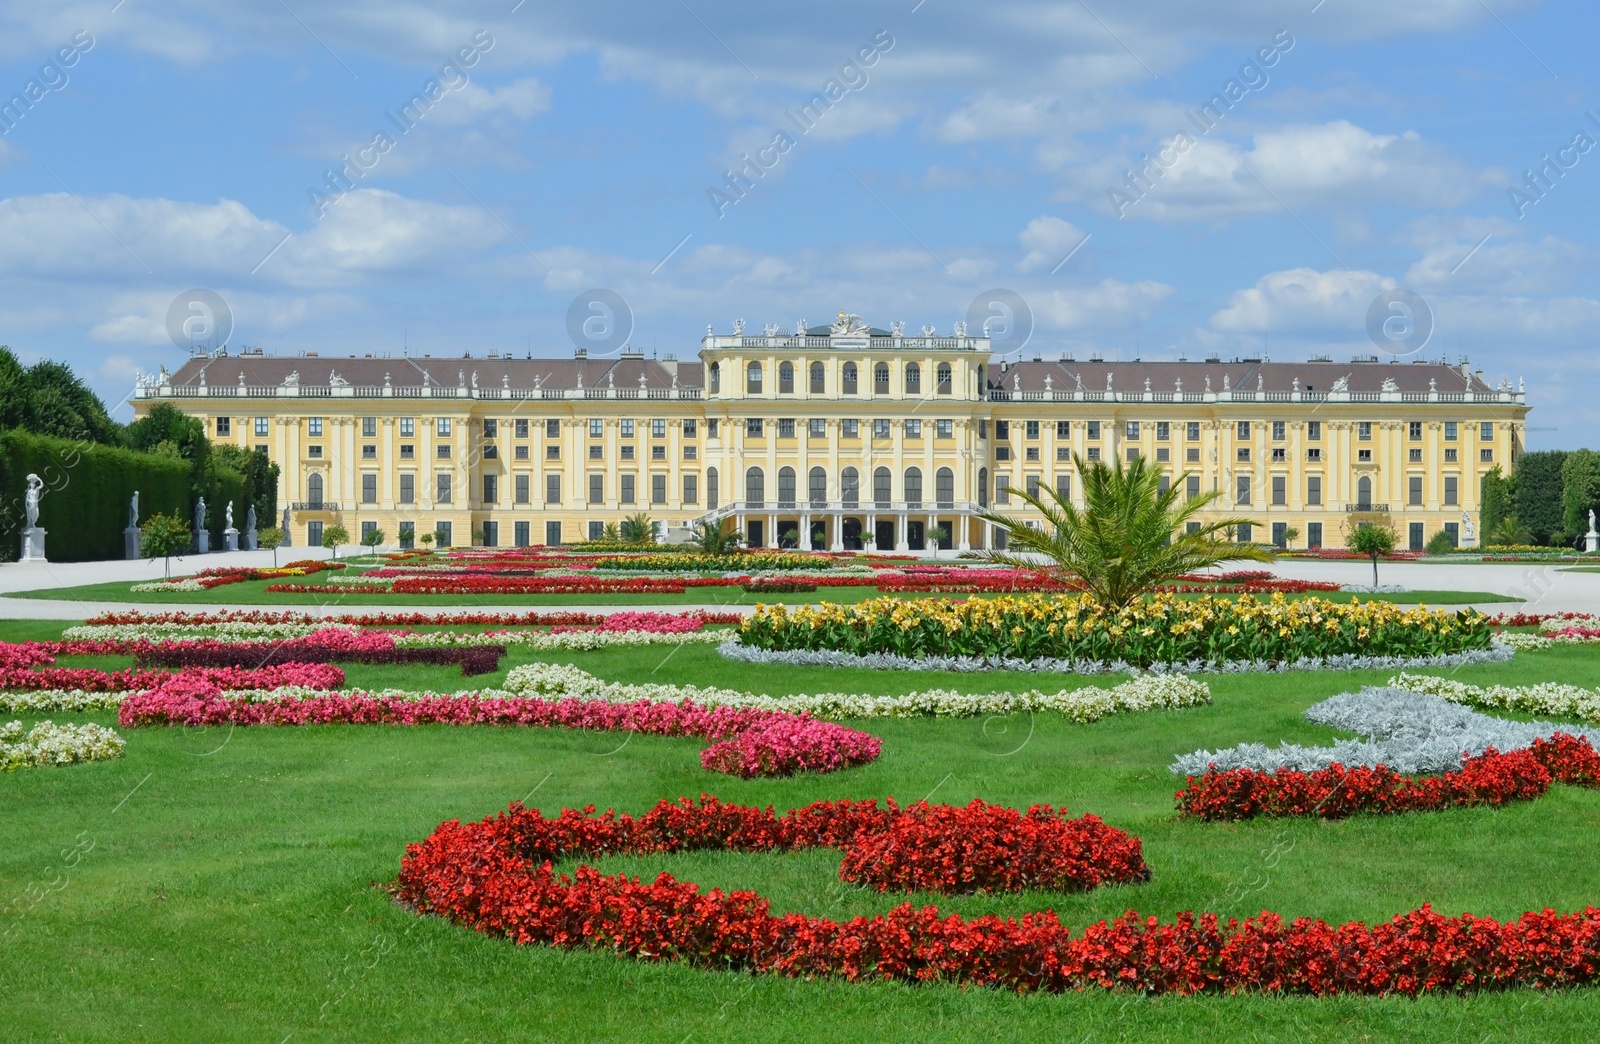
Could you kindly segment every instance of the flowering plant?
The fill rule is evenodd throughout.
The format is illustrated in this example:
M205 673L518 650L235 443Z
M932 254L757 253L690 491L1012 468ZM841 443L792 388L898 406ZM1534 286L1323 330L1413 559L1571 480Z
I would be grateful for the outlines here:
M20 720L0 725L0 772L8 772L27 767L111 759L122 755L126 743L115 731L95 724L61 725L46 720L37 723L25 734Z

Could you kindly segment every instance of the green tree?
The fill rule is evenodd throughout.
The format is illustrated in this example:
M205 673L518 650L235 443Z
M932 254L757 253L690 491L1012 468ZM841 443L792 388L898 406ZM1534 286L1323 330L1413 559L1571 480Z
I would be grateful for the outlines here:
M431 552L432 548L431 546L435 540L435 534L432 532L423 532L419 539L424 546L424 550Z
M1505 519L1513 513L1512 502L1514 491L1514 481L1503 476L1500 468L1497 464L1482 476L1480 490L1479 522L1484 533L1488 534L1497 530Z
M1291 525L1285 527L1282 533L1282 546L1286 548L1291 546L1300 536L1301 532L1298 527Z
M1561 469L1562 491L1562 521L1563 543L1588 530L1588 511L1600 508L1600 453L1585 448L1568 453Z
M1562 467L1567 456L1566 451L1542 451L1521 454L1516 463L1511 512L1529 528L1537 544L1549 544L1563 529Z
M120 426L110 419L101 400L64 364L46 359L29 367L25 374L29 400L25 426L34 432L70 439L85 439L97 443L120 443Z
M283 544L286 535L283 530L277 527L268 527L264 529L259 529L257 533L257 546L262 549L272 550L274 559L274 568L278 563L277 549Z
M226 444L213 447L212 459L216 464L240 474L245 479L246 501L240 508L255 507L258 519L272 519L278 516L277 489L280 473L278 465L271 462L267 454L259 450Z
M941 525L935 525L927 530L927 540L931 543L935 558L937 558L940 547L951 535L949 527Z
M23 427L29 412L30 397L26 373L10 349L0 345L0 428Z
M1493 530L1486 531L1485 545L1505 547L1532 544L1532 534L1513 514L1503 518Z
M1346 546L1350 551L1370 557L1373 568L1373 587L1378 588L1378 558L1394 553L1396 545L1396 533L1388 517L1352 519L1346 523Z
M639 512L624 519L619 528L619 535L622 543L649 544L654 542L654 523L647 512Z
M363 534L361 543L368 548L370 554L375 554L378 546L384 543L386 536L385 532L380 528L375 527Z
M1009 550L972 551L963 556L1023 569L1039 569L1039 563L1025 555L1041 556L1077 578L1098 602L1113 609L1128 605L1159 582L1230 560L1272 561L1271 552L1257 545L1224 543L1217 536L1235 527L1259 524L1246 517L1229 517L1202 523L1195 517L1221 494L1217 490L1184 499L1187 474L1161 489L1162 473L1141 456L1124 467L1122 460L1087 462L1075 453L1074 462L1082 481L1083 511L1051 486L1040 486L1038 496L1016 488L1010 491L1044 515L1044 528L1034 529L1024 520L986 511L980 517L1004 530Z
M140 528L140 555L145 558L164 558L164 575L170 579L170 559L172 555L185 553L189 548L193 537L187 522L178 517L157 513L147 518Z
M1427 554L1437 556L1449 555L1456 547L1457 543L1448 531L1441 529L1436 531L1426 542L1425 547Z
M332 550L334 559L337 560L337 547L349 543L349 533L341 524L336 523L325 528L322 543L323 547Z
M147 414L126 427L126 437L130 448L158 453L162 444L171 443L178 456L191 462L197 476L202 474L210 458L211 448L202 420L183 413L169 403L156 403Z
M703 554L714 555L726 554L737 549L740 541L729 520L708 521L695 521L691 527L692 541Z

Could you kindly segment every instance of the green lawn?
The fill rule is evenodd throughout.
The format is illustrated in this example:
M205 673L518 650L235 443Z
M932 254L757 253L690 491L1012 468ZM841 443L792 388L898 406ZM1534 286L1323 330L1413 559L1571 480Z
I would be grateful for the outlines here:
M1600 897L1600 793L1557 786L1543 799L1506 808L1328 823L1296 821L1206 825L1173 819L1171 755L1248 740L1324 740L1332 734L1298 717L1312 701L1384 677L1382 672L1210 677L1215 705L1072 726L1052 714L998 720L872 721L862 725L885 740L883 758L866 768L826 776L746 782L701 771L698 740L503 729L344 727L126 730L127 756L114 762L0 775L0 981L8 1039L199 1040L735 1040L1480 1039L1523 1034L1545 1039L1589 1039L1600 1016L1600 991L1411 1000L1242 998L1181 999L1097 994L1028 997L948 987L865 986L736 976L590 954L515 947L394 907L383 890L405 848L447 817L480 818L521 797L548 812L591 803L639 812L661 798L702 793L785 808L841 796L1065 804L1140 835L1154 876L1150 884L1081 894L917 899L967 914L1054 908L1073 926L1133 909L1167 918L1184 909L1379 920L1429 901L1442 911L1511 916L1532 908L1579 909ZM901 692L939 684L965 690L1078 685L1093 679L995 673L976 676L730 665L701 645L542 655L618 680L722 683L779 693L830 690ZM902 900L840 885L835 852L767 856L711 854L605 860L608 869L648 875L664 869L707 886L758 888L779 907L838 917L884 911ZM1520 655L1514 663L1460 670L1472 683L1554 680L1600 685L1600 656L1572 647ZM349 667L351 685L462 688L456 669ZM0 640L47 637L61 624L0 623ZM62 850L94 844L65 874ZM502 668L535 657L516 649Z
M219 604L274 606L323 605L374 606L458 605L469 606L699 605L810 604L824 601L846 604L883 596L873 587L820 586L815 593L777 594L751 594L738 587L692 587L679 594L487 595L420 594L381 594L362 592L357 584L345 592L325 594L268 593L264 588L279 581L247 581L205 591L130 592L131 583L118 582L21 592L7 597L96 602L116 602L184 605ZM1450 605L1522 601L1511 597L1486 592L1416 591L1397 594L1370 595L1335 592L1317 595L1337 602L1382 600L1406 604ZM955 598L991 596L940 595ZM898 595L894 597L924 597L917 595Z

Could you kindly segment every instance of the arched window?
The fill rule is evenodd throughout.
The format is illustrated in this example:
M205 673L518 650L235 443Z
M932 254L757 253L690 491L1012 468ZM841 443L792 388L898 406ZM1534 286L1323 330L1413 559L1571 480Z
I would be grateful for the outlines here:
M820 362L813 362L809 368L810 393L816 395L825 394L825 366Z
M921 394L921 374L920 367L916 362L907 363L905 370L905 389L907 395Z
M952 394L952 369L949 363L940 363L937 368L937 393L941 395Z
M841 473L841 495L844 508L855 508L859 506L859 494L860 490L859 473L855 467L845 467Z
M719 491L718 470L714 467L709 467L706 473L706 492L708 509L716 509L719 505Z
M880 467L874 470L873 481L874 500L879 507L889 507L892 496L892 479L890 470L886 467Z
M756 362L750 362L747 367L747 394L760 394L762 389L762 366Z
M1372 503L1372 482L1369 476L1361 476L1358 481L1357 488L1358 507L1363 510L1370 510Z
M308 476L307 483L307 497L310 504L317 507L322 505L324 497L324 483L323 476L318 473L313 473Z
M811 468L808 475L809 497L815 506L822 506L826 501L826 472L821 466Z
M785 466L780 469L778 476L778 499L780 508L794 508L796 496L796 473L792 467Z
M989 493L988 486L989 474L987 468L981 468L978 477L978 503L980 508L987 508L989 505Z
M779 367L779 394L794 394L795 373L793 365L788 362L782 362Z
M842 395L854 395L858 393L858 371L855 363L851 362L844 365L842 373Z
M908 506L915 508L921 506L922 496L922 474L919 468L911 467L906 470L904 478L904 498Z
M710 392L713 394L720 392L720 363L712 363L709 369L709 380Z
M936 474L936 500L939 508L948 509L953 507L954 495L954 480L953 471L947 467L941 467Z
M888 395L890 388L889 365L885 362L878 362L874 368L874 375L875 395Z
M745 498L748 507L763 507L764 497L764 476L761 468L752 466L747 470Z

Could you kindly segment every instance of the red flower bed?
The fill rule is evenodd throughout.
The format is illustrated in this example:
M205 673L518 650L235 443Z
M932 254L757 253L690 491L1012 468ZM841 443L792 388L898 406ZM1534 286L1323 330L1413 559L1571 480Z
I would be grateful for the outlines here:
M651 884L580 865L573 877L554 875L551 860L562 853L621 851L650 817L660 817L634 851L669 851L684 847L777 848L788 838L776 824L791 820L802 845L839 845L860 820L883 815L870 803L823 803L777 817L724 811L667 802L622 831L622 817L569 812L552 821L519 808L476 824L444 823L425 841L408 846L399 874L399 897L416 909L513 942L600 950L647 960L677 960L699 967L806 977L829 975L852 981L953 982L1021 991L1101 988L1143 993L1423 994L1526 987L1547 989L1593 983L1600 974L1600 907L1564 916L1547 910L1504 923L1467 914L1445 918L1427 906L1374 926L1355 921L1338 927L1311 918L1286 922L1271 912L1241 922L1185 912L1169 924L1131 912L1073 934L1051 910L1014 919L944 915L937 908L902 905L886 914L842 923L798 913L773 916L768 901L755 892L706 891L662 873Z
M299 638L257 642L224 642L212 639L169 642L156 645L141 643L132 651L140 666L192 667L255 666L289 663L328 663L339 661L369 664L398 664L459 665L465 677L495 672L507 647L500 645L397 648L391 635L370 632L358 633L330 628Z
M830 772L872 762L881 752L881 741L866 733L801 714L734 708L702 708L687 701L677 704L642 701L620 704L573 699L497 698L457 695L410 699L359 693L252 701L225 699L220 689L185 670L155 689L124 700L118 719L123 726L236 724L243 725L383 724L394 725L492 725L622 731L665 736L695 736L718 741L702 752L702 767L743 777L788 775L798 772Z
M316 618L329 622L368 627L430 625L558 626L601 626L621 615L650 616L665 620L695 620L702 626L716 624L738 624L744 619L742 614L734 612L719 613L696 610L681 613L625 614L605 614L577 611L554 610L542 612L467 611L443 613L399 612L352 612ZM263 623L301 622L312 618L307 614L290 610L232 610L219 612L201 613L181 611L158 613L135 611L104 613L85 622L92 625Z
M1238 820L1266 816L1314 816L1334 820L1355 814L1389 814L1486 805L1499 806L1509 801L1530 800L1545 793L1553 780L1589 787L1600 787L1600 757L1586 740L1558 733L1548 741L1538 739L1530 749L1502 754L1492 749L1480 756L1463 759L1461 770L1434 776L1406 777L1384 766L1349 768L1337 764L1311 773L1282 769L1272 773L1243 768L1188 777L1175 796L1179 813L1204 820Z
M278 579L283 577L304 576L326 571L345 569L345 563L326 561L302 560L289 563L281 567L262 568L242 567L216 567L201 570L193 575L202 588L207 589L250 580Z
M111 672L85 668L48 668L42 669L0 668L0 689L13 690L75 689L96 692L134 692L164 687L177 676L164 671L131 669ZM326 664L289 663L248 668L232 666L216 668L197 668L185 673L219 690L248 689L270 689L291 684L320 689L335 689L344 684L345 676L339 668Z

